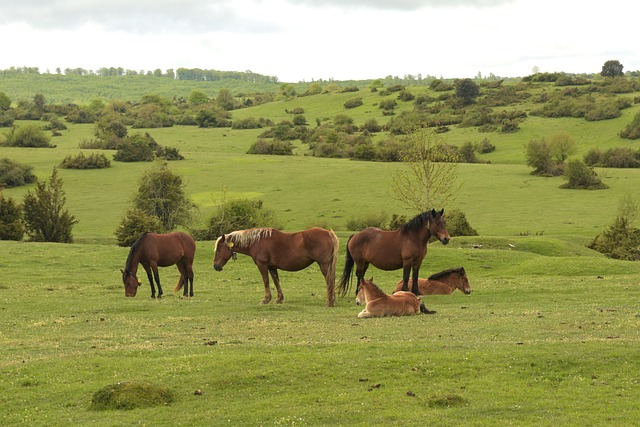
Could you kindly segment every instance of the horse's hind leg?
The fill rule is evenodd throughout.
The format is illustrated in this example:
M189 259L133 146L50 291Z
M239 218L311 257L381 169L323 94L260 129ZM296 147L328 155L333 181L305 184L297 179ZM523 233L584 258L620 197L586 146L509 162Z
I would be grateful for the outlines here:
M271 297L271 292L269 284L269 273L267 268L268 267L259 265L258 268L261 274L263 280L264 286L264 297L261 301L260 303L263 304L267 304L271 301L272 295Z
M327 300L326 305L329 307L335 307L335 272L331 273L330 268L331 268L329 263L323 264L318 263L325 280L327 287Z
M281 304L284 300L284 296L281 289L277 269L273 268L269 270L272 278L277 291L277 295L276 302L277 304Z
M369 265L369 262L365 262L361 265L357 265L356 270L357 283L356 287L356 291L355 293L357 297L357 293L358 294L361 282L364 281L364 276Z

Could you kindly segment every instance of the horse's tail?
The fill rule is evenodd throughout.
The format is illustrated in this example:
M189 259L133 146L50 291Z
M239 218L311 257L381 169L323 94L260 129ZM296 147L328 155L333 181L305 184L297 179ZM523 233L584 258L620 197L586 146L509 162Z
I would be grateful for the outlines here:
M185 283L187 279L185 276L184 280L185 279L183 282L183 277L181 273L181 276L178 281L174 290L174 292L177 292L183 288L184 284L184 281Z
M336 270L337 262L338 258L339 244L339 240L337 236L333 230L329 230L329 232L332 242L333 247L326 279L328 300L327 303L328 306L335 306L335 292Z
M338 285L338 289L343 297L349 292L351 283L351 277L353 268L355 263L353 258L349 250L349 243L354 235L351 235L347 241L346 252L346 257L344 269L339 283Z

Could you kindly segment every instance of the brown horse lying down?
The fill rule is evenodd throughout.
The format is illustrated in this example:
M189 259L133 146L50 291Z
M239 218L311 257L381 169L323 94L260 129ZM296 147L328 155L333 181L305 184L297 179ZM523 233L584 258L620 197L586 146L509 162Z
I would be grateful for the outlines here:
M427 312L419 297L408 291L402 291L389 295L385 293L378 286L373 283L373 277L369 280L364 280L360 283L359 296L362 292L362 299L366 301L366 307L358 315L359 318L394 316L414 315L423 312Z
M458 289L465 294L471 294L471 288L465 271L463 267L458 267L433 274L428 279L418 278L418 284L420 295L448 295ZM402 290L403 280L400 280L396 287L396 291Z

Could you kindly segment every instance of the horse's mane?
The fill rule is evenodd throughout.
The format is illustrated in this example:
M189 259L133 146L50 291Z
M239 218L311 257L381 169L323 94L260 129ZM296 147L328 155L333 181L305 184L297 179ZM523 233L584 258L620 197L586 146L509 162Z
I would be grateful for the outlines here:
M136 240L132 246L128 255L125 266L125 270L129 270L130 269L134 254L138 251L141 246L144 239L147 236L148 232L144 232L141 236L141 237Z
M402 232L409 232L417 230L425 226L428 221L432 219L432 215L431 211L425 211L415 217L406 223L400 228Z
M253 228L251 229L234 231L226 235L225 238L229 241L240 247L246 248L246 247L250 246L257 241L264 238L268 238L272 235L273 228Z
M453 268L436 273L435 273L428 277L428 280L437 280L439 279L447 276L454 273L460 273L465 269L462 267L456 267L458 268Z

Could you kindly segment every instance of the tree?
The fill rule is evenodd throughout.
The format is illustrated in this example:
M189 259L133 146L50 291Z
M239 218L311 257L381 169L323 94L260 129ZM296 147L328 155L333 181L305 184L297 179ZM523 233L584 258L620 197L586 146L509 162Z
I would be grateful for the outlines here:
M65 193L62 187L62 179L58 177L57 168L54 167L47 187L46 183L36 183L35 195L29 192L25 195L23 202L23 215L26 231L33 241L68 243L72 242L72 228L77 222L74 216L69 213L64 207L66 200Z
M5 93L0 91L0 111L5 111L10 109L11 105L11 100Z
M624 75L623 70L623 65L617 60L608 60L603 64L601 72L601 76L606 77L615 77Z
M121 220L120 224L117 228L115 233L118 245L124 247L129 247L145 232L150 232L161 233L165 231L162 225L157 217L149 215L141 209L137 208L134 208L127 211L125 217Z
M0 187L6 186L7 187L13 187L27 184L35 182L37 178L33 173L33 167L15 162L7 158L0 158Z
M588 247L606 255L608 257L616 259L633 260L640 260L640 229L633 226L638 215L638 207L634 199L630 195L626 195L619 201L618 213L613 223L590 243Z
M462 100L463 105L468 105L474 102L475 98L479 97L480 91L479 86L471 79L456 79L454 82L455 92L455 96Z
M577 144L570 134L566 132L558 132L549 136L548 141L551 154L557 163L564 163L568 157L576 152Z
M431 209L443 207L455 199L459 187L456 183L458 154L449 150L440 135L429 129L421 129L407 136L401 155L404 168L399 169L392 177L392 189L394 198L412 210L421 212Z
M184 192L182 178L174 173L170 170L167 162L157 162L153 167L143 174L140 180L140 185L137 194L134 199L135 206L151 216L158 218L163 227L167 231L173 230L179 225L186 226L191 218L191 212L195 205L187 197Z
M21 206L10 197L6 200L0 191L0 240L15 240L19 241L22 240L24 233L24 227L22 221L22 211Z

